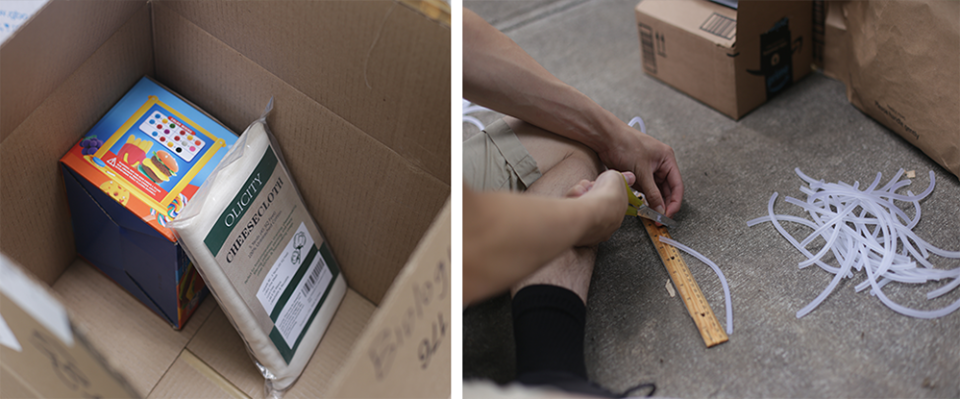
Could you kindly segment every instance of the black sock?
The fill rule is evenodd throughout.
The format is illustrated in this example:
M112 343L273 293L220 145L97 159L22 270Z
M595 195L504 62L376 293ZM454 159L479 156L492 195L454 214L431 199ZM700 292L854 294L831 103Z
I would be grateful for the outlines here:
M514 297L512 303L513 321L517 360L517 375L521 376L528 373L546 371L567 373L587 380L584 356L585 307L579 296L567 289L549 285L533 285L521 289Z
M514 297L512 303L513 322L517 361L517 381L528 386L551 386L569 392L598 397L620 398L640 389L650 389L646 396L652 396L656 389L653 383L642 384L629 389L622 394L615 394L588 380L586 371L584 352L585 320L586 308L577 294L562 287L547 285L533 285L521 289Z

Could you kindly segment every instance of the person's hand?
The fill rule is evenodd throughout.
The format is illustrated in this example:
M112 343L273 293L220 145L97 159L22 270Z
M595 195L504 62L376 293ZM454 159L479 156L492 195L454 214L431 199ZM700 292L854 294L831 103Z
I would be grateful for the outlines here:
M567 194L567 198L575 198L581 202L587 218L587 229L582 238L578 241L577 246L584 246L597 244L608 239L620 227L628 206L628 199L624 179L630 184L635 183L635 175L631 172L620 173L614 170L608 170L597 177L595 181L583 180L569 190Z
M671 218L680 208L683 195L683 185L676 159L672 148L652 137L638 131L621 122L617 132L610 135L617 138L603 151L597 151L601 161L610 168L626 171L633 171L636 175L638 189L645 194L648 206Z

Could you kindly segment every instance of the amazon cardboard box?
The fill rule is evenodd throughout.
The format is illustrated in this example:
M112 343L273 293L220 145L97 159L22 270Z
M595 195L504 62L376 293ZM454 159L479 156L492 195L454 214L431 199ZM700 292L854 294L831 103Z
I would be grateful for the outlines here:
M722 2L728 5L705 0L644 0L636 6L635 11L639 34L643 69L645 73L662 81L736 120L786 89L811 71L812 53L812 24L813 6L810 1L754 1Z
M275 108L267 119L310 211L325 234L350 288L300 380L286 393L286 397L446 397L450 395L451 332L450 319L450 14L443 3L395 1L343 2L241 2L152 0L120 2L49 2L0 48L0 251L57 293L92 345L122 374L139 397L263 397L263 379L235 330L214 301L204 301L179 331L77 254L66 187L58 162L144 75L184 97L232 131L243 131L273 96ZM0 396L18 396L14 385L3 383Z

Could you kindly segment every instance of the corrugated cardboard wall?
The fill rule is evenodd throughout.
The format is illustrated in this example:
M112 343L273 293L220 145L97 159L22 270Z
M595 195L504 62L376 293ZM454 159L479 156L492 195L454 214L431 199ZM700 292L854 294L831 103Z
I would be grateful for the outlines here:
M450 30L404 5L389 1L336 1L275 3L271 2L187 2L162 2L162 3L309 97L400 154L412 164L448 184L450 180L450 135L435 135L430 132L449 132L450 64ZM272 21L290 21L281 25Z
M342 366L329 391L330 396L339 398L436 397L450 397L450 365L452 353L451 334L451 241L451 208L448 202L399 276L358 340L347 361Z
M34 398L40 396L32 390L24 383L18 379L16 375L13 374L5 368L0 368L0 380L5 381L0 387L0 397L9 398Z
M1 46L0 69L4 71L0 80L0 108L4 109L0 117L0 141L4 140L50 94L65 80L109 37L132 15L143 8L145 2L126 1L122 2L52 2L47 4L44 11ZM17 36L32 38L44 38L42 43L32 40L16 39Z
M275 109L267 121L279 142L288 165L312 213L327 237L351 287L375 303L379 302L450 193L448 168L445 179L440 179L411 158L386 145L375 136L269 71L246 54L241 53L175 11L182 6L189 10L207 5L154 2L153 9L157 79L189 99L239 133L259 115L269 99L275 97ZM447 142L436 150L449 169L449 91L419 93L426 98L442 97L445 104L429 122L431 130L407 131L402 141ZM282 3L283 16L270 15L271 19L310 13L313 24L344 32L368 30L339 14L322 13L313 2ZM278 58L298 68L290 71L293 81L303 74L307 80L316 68L299 43L281 40L263 48L275 52ZM374 119L377 107L370 106L355 84L328 88L325 95L335 95L352 112ZM215 25L238 25L225 30L269 31L264 25L246 21L246 12L230 13L231 5L212 6L226 9L203 10L220 16ZM415 38L448 35L449 30L417 14L431 25L410 24L401 29ZM350 60L362 59L366 49L356 47L342 54L326 54L349 68ZM369 4L348 2L354 14L369 15ZM449 55L432 54L432 58L443 59L449 77ZM317 42L338 41L341 37L322 37ZM386 119L384 125L400 125L399 119ZM398 6L393 12L398 14L413 12ZM403 81L382 83L402 88ZM405 60L413 55L395 55L398 59ZM272 28L285 33L281 23ZM448 76L444 84L449 89Z
M32 47L24 49L28 54L12 53L19 47L14 36L12 45L3 48L2 58L21 56L28 57L28 67L44 68L40 64L50 63L61 64L69 76L58 86L4 138L0 147L0 169L3 179L0 189L0 250L51 285L76 256L64 185L58 167L58 160L141 76L153 74L153 56L149 5L137 2L139 9L101 46L89 57L84 52L29 56ZM32 43L37 47L43 47L50 43L85 43L80 32L97 32L104 28L93 29L103 21L89 16L104 12L103 18L123 18L117 6L96 2L83 2L87 10L79 14L89 17L84 24L66 24L71 30L53 37L44 37L44 43ZM2 75L5 80L21 78L18 74L5 69ZM74 9L55 3L50 7L67 7L66 12ZM3 104L5 119L9 105ZM70 69L70 65L80 65L75 69Z

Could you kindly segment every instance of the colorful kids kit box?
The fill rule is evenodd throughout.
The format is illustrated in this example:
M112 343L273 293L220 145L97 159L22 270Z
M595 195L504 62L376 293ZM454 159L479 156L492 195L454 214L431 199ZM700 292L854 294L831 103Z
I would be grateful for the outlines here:
M145 76L60 160L67 193L78 254L132 294L179 330L208 292L202 279L166 225L177 216L238 137L207 115Z

